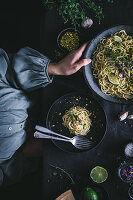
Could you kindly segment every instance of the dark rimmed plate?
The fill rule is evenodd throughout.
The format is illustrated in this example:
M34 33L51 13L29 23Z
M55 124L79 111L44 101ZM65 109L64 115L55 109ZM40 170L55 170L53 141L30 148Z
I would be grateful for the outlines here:
M93 75L92 69L92 65L90 62L90 64L84 67L84 75L87 83L91 89L101 97L105 99L106 100L117 103L127 104L131 104L133 103L133 99L131 100L127 100L119 98L116 98L109 95L104 94L101 90L99 85L98 82ZM98 44L103 37L107 37L116 32L121 30L125 30L127 34L132 35L133 35L133 26L127 25L120 25L108 29L104 31L94 38L87 47L84 54L84 58L92 58L92 56L94 52L95 51Z
M104 111L98 102L88 95L87 94L79 93L70 93L61 97L54 102L49 110L48 114L47 115L46 124L47 128L56 132L72 138L74 135L70 133L68 129L63 126L62 116L64 115L67 110L74 106L79 106L84 107L92 113L90 117L92 121L92 125L89 132L85 137L95 142L95 144L90 148L85 150L88 150L94 148L102 139L105 134L106 130L106 117ZM79 150L74 147L71 143L54 140L53 141L53 142L56 146L65 151L70 152L82 152L82 150Z

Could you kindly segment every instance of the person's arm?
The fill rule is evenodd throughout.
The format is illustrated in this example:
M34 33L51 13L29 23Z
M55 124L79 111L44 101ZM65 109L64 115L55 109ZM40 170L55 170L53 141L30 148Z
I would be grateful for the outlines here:
M47 86L48 84L52 82L52 76L49 76L47 70L48 64L49 64L51 60L44 55L37 51L29 47L25 47L25 48L20 49L15 55L12 62L12 67L17 86L21 89L27 91L32 91L39 88Z
M92 61L89 59L84 59L80 60L82 54L86 47L87 43L83 45L82 45L79 49L73 52L68 55L58 63L52 63L50 59L45 56L37 51L28 47L22 49L15 55L13 63L13 69L15 73L17 83L20 87L22 89L26 91L32 91L39 88L47 86L48 84L52 82L52 75L70 75L78 71L81 67L86 65Z
M50 63L48 67L48 74L55 75L70 75L76 73L79 69L88 64L91 62L91 59L87 58L89 59L81 59L81 57L85 49L88 44L88 42L84 44L80 47L80 48L72 52L59 62L57 63Z

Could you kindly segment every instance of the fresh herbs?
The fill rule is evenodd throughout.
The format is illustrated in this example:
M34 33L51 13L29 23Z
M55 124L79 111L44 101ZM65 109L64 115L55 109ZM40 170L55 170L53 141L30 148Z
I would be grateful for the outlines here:
M132 85L133 83L133 78L130 78L129 80Z
M70 117L73 122L77 121L78 116L73 113L75 112L73 112L69 115Z
M123 72L123 70L124 68L130 71L132 68L132 60L129 55L122 50L121 49L113 50L109 47L107 46L105 46L105 53L104 51L105 56L105 60L107 60L109 64L109 66L111 66L110 62L114 62L116 67L117 67L119 72Z
M76 29L81 26L81 21L85 19L86 15L86 10L88 14L88 9L92 10L96 18L98 19L100 25L101 20L104 18L103 12L103 8L99 5L98 5L92 0L57 0L43 0L44 7L45 6L46 6L50 9L55 8L58 12L59 15L63 18L64 22L64 24L68 22L68 21L72 21L71 22L75 29ZM112 3L115 1L113 0L107 0L107 3Z
M86 124L83 124L83 130L85 128Z
M53 175L56 176L57 174L57 171L58 171L59 171L64 174L68 176L68 177L71 181L71 184L75 184L74 180L73 179L69 173L67 172L66 171L66 170L61 168L57 166L55 166L51 164L50 165L51 167L57 169L55 170L58 170L55 172L53 172Z
M107 46L105 46L105 52L104 53L106 57L110 59L113 55L114 54L112 49Z
M123 43L116 41L113 43L116 44L118 46L119 46Z
M77 115L74 114L74 112L72 112L71 114L69 114L70 118L71 118L73 125L76 121L77 125L79 124L80 125L83 126L83 129L85 128L86 124L84 123L84 124L82 124L82 120ZM78 122L78 123L77 122Z

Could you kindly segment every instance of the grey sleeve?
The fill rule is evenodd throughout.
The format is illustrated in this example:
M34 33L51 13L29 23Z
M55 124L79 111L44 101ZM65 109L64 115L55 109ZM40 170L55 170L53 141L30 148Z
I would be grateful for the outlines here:
M17 54L15 54L12 64L13 72L14 72L17 85L22 89L26 91L32 91L39 88L47 86L48 84L52 82L53 77L50 77L47 72L47 68L49 63L50 63L50 59L45 56L39 52L29 47L25 47L25 48L20 49Z
M0 167L0 187L2 185L4 177L3 171Z

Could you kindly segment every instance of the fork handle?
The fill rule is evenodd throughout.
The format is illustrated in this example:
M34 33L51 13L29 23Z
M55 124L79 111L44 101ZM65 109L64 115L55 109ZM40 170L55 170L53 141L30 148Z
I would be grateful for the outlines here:
M44 127L37 125L35 127L36 130L44 133L48 133L54 135L54 136L58 136L62 138L70 140L70 138L57 133L50 130Z
M66 139L52 136L42 133L41 133L37 131L34 133L34 137L36 138L40 138L51 139L63 141L70 142L72 141L70 139Z

